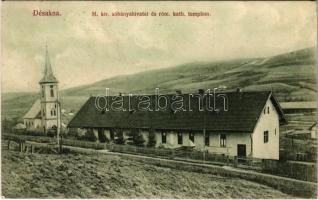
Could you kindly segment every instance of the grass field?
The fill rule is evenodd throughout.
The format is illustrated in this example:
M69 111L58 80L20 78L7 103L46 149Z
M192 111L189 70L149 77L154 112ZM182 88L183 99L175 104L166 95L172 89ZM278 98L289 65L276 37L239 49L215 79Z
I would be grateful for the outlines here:
M109 155L63 155L27 154L6 150L2 150L2 195L7 198L76 198L294 198L270 187L241 179L189 172L154 166Z

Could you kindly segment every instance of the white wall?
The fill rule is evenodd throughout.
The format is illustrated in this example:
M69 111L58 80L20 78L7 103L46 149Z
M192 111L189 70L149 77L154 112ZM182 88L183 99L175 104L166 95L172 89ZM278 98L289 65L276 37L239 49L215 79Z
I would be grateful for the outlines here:
M28 130L37 130L35 129L43 130L41 127L41 119L24 119L24 124ZM29 124L31 125L26 125Z
M237 156L237 145L240 144L246 145L246 156L251 156L251 134L249 133L235 132L230 132L226 133L222 133L222 134L226 134L226 145L225 147L221 147L220 142L220 137L221 133L210 133L210 144L206 149L211 153L215 153L228 155L233 156Z
M274 159L278 160L279 158L279 116L274 106L270 100L269 99L265 106L266 110L266 112L264 115L264 109L261 114L261 115L252 135L253 141L253 151L252 153L253 157L257 158L266 159ZM264 131L268 131L269 133L269 139L267 143L264 143ZM268 106L269 108L270 113L268 114L267 110ZM276 130L276 135L275 132L275 128Z
M237 144L246 144L246 153L248 157L251 153L251 134L247 133L225 133L227 136L226 143L226 147L220 147L220 133L209 133L210 146L205 146L205 141L202 132L196 131L194 133L194 137L195 149L201 151L206 150L211 153L215 153L224 154L232 156L237 156ZM190 146L189 139L189 132L183 132L183 145L178 144L178 139L177 132L171 131L167 132L167 140L166 144L162 144L161 132L156 131L156 147L161 146L168 148L177 148L183 146Z

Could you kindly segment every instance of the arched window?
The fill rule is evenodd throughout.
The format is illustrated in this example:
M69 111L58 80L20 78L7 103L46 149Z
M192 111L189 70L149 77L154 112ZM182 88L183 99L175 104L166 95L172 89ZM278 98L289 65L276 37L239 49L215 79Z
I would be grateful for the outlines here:
M42 84L42 91L41 89L42 94L42 98L44 98L44 86Z
M53 116L53 110L51 110L51 116Z
M54 116L56 116L56 110L54 110Z
M54 92L53 85L50 85L50 96L53 97L54 97Z

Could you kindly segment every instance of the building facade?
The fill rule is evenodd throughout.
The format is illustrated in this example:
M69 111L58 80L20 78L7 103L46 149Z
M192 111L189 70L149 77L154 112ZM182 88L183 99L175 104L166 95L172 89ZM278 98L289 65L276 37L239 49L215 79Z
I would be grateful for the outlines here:
M123 132L124 138L128 138L132 129L137 130L143 137L146 145L149 140L151 132L155 134L155 146L174 149L184 146L190 146L199 151L206 151L210 153L220 154L243 157L250 157L264 159L279 159L279 127L281 123L287 123L284 115L277 101L274 97L271 92L234 92L225 94L229 103L228 110L221 110L222 105L213 111L202 111L196 110L198 101L192 101L186 100L185 104L191 106L191 111L175 111L170 107L163 111L154 111L154 109L149 109L152 111L108 111L104 112L98 111L95 107L96 98L92 97L87 101L71 121L68 126L72 128L91 129L97 137L101 134L105 134L110 141L116 139L116 130L120 129ZM168 95L168 102L174 99L174 95ZM187 100L189 94L181 94ZM149 96L150 102L156 98ZM124 96L124 102L129 101Z

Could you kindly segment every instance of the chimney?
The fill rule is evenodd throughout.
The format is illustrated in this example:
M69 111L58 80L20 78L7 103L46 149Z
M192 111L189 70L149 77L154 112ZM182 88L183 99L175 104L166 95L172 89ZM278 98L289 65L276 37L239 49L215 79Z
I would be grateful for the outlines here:
M119 96L122 96L122 93L120 91Z
M198 92L201 96L202 95L204 94L204 89L199 89Z
M182 93L182 91L180 90L176 90L176 94L179 95L183 94Z

